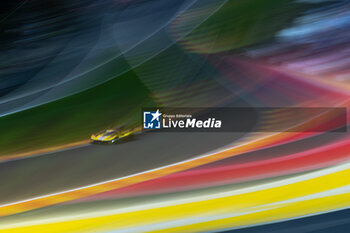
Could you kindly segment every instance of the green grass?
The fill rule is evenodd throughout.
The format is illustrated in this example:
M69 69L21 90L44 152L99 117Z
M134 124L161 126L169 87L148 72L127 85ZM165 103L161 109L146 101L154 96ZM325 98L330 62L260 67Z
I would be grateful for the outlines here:
M78 94L64 98L60 100L37 107L0 118L0 127L2 130L0 137L0 156L3 155L22 152L60 145L75 142L89 138L92 133L102 130L108 127L126 123L135 124L139 121L138 116L140 115L141 107L144 104L151 106L153 102L150 93L147 89L132 71L103 84Z

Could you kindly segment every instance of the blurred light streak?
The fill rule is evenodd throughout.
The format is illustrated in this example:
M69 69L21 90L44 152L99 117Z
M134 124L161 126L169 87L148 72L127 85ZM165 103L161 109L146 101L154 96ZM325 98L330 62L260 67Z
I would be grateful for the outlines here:
M84 201L90 201L108 198L115 198L155 194L159 193L176 192L213 186L264 179L270 177L279 176L322 168L348 161L350 157L350 138L342 141L334 143L330 145L322 146L303 152L265 160L234 165L224 165L211 168L199 168L181 172L126 187L89 197L84 199ZM332 154L334 156L328 156Z
M283 180L267 185L256 186L236 192L229 192L221 194L216 194L199 199L192 197L193 200L187 203L153 208L143 210L120 213L112 215L103 216L74 220L66 220L67 222L50 223L39 225L10 228L1 228L7 232L40 232L44 230L52 232L79 232L87 229L83 227L85 226L100 232L115 229L120 229L141 226L145 226L155 224L164 223L178 219L186 219L192 216L203 217L203 222L199 219L199 223L171 226L161 230L172 232L182 232L191 229L196 232L200 231L254 224L264 221L271 221L319 212L342 208L350 203L348 189L337 189L348 185L346 177L350 175L349 164L345 163L337 166L287 180ZM206 217L220 215L234 212L252 210L262 210L256 213L248 213L244 215L225 218L220 218L216 220L206 221ZM292 199L292 203L287 201Z

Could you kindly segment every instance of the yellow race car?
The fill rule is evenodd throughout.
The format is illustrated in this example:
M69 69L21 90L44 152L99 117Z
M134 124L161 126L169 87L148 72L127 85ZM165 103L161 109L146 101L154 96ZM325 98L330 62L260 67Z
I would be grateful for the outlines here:
M109 129L99 133L93 134L92 134L90 138L93 141L91 142L110 143L114 143L119 140L126 137L131 135L136 132L135 129L122 129L118 128L120 129Z

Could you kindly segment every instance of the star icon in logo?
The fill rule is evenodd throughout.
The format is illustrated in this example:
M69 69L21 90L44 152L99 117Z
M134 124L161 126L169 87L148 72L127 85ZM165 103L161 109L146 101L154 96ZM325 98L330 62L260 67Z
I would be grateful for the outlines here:
M158 108L156 112L151 114L153 117L151 121L152 122L157 119L158 122L159 120L159 115L160 117L162 113L159 112L159 110Z

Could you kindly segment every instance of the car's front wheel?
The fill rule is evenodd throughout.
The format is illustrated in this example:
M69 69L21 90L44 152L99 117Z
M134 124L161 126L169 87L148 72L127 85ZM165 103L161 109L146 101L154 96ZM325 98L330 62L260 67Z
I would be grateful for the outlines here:
M114 143L120 139L118 137L112 140L111 139L111 143Z

